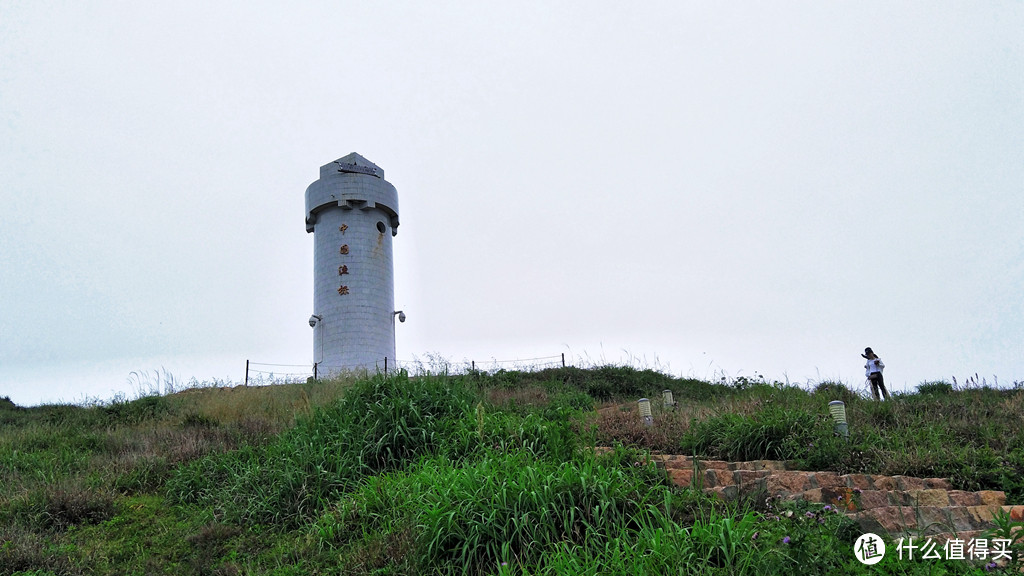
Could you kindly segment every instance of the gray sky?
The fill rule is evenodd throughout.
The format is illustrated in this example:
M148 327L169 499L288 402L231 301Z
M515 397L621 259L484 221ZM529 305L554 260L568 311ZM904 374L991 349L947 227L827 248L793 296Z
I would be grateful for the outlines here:
M831 378L862 386L862 349L871 345L887 364L886 379L897 391L925 381L977 374L1005 385L1024 378L1024 6L1021 2L701 2L331 3L195 2L0 2L0 394L25 404L132 394L131 372L164 369L180 379L242 378L246 361L300 365L312 361L312 237L304 229L304 191L321 165L355 151L381 166L399 192L402 226L395 240L396 305L409 315L397 334L398 360L435 357L480 362L559 355L581 363L630 362L701 379L755 375L801 383Z

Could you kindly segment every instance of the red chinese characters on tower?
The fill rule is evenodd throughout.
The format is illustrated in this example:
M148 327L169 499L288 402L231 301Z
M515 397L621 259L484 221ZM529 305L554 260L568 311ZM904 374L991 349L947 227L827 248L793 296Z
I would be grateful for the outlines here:
M342 256L346 256L350 254L349 244L342 244L339 249L339 254ZM343 296L350 294L349 286L343 284L337 290L338 294ZM349 270L347 264L343 264L339 266L338 271L339 276L343 276L349 274ZM339 230L343 235L348 228L347 224L343 224L339 228Z

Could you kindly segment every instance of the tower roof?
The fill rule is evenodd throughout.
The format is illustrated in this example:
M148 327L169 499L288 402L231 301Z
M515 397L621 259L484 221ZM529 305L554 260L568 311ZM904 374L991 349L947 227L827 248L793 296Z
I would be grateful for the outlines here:
M388 216L392 235L396 235L399 224L398 209L398 198L396 188L384 179L384 172L381 168L357 153L353 152L337 160L321 166L319 179L308 186L305 193L306 215L305 219L307 232L313 232L318 219L318 212L335 207L366 210L375 208L381 210Z
M340 172L349 172L362 173L384 178L384 171L378 166L356 152L353 152L345 156L325 165L320 167L320 174L321 178Z

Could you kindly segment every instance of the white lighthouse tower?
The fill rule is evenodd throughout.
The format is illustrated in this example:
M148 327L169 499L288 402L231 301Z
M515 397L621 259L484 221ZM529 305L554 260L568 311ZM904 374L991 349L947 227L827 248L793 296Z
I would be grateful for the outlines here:
M356 152L320 167L320 178L308 187L305 194L306 231L314 233L314 280L313 315L308 320L314 332L314 358L318 374L327 375L345 371L383 371L387 361L394 365L395 351L395 317L404 321L404 314L394 309L394 279L392 241L399 225L398 200L396 188L385 180L383 170Z

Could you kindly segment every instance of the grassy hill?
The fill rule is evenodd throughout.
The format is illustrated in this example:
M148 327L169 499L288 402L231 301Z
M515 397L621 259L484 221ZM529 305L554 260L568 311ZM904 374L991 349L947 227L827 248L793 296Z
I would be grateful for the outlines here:
M875 573L888 574L987 574L984 563L952 560L900 561L891 555L870 569L856 562L851 549L860 529L842 514L815 504L774 502L761 496L724 503L695 490L677 487L644 456L650 450L727 460L788 459L803 469L948 478L956 489L1005 491L1011 504L1024 504L1024 390L928 383L883 403L866 399L837 383L821 383L812 390L743 379L721 384L674 378L654 371L609 366L590 369L562 368L539 371L376 377L260 387L202 388L87 406L57 405L23 408L0 399L0 574L354 574L498 574L502 575ZM850 423L850 441L835 437L826 404L844 399ZM634 405L642 395L654 399L654 426L642 425ZM659 406L662 390L672 390L678 405L673 411Z

